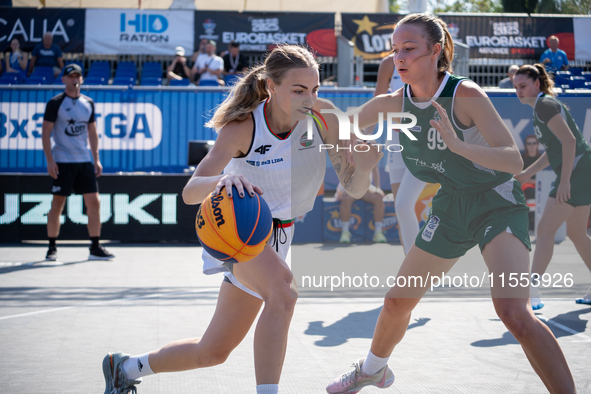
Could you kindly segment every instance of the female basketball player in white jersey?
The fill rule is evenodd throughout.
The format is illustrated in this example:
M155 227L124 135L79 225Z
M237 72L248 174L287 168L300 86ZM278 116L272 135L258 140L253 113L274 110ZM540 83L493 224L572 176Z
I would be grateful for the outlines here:
M478 244L488 269L494 276L515 274L519 277L529 275L528 209L521 189L511 174L520 172L523 164L514 140L485 93L473 82L452 75L453 41L445 23L431 14L412 14L399 21L395 29L393 43L396 67L407 87L390 95L378 96L360 108L359 127L367 127L377 122L379 113L408 111L417 117L417 125L410 130L416 141L400 132L404 161L413 174L423 181L441 183L441 188L434 198L430 218L410 249L398 273L398 277L409 278L410 285L393 287L388 292L378 319L368 355L355 363L355 369L333 380L326 389L330 393L356 393L370 384L384 389L393 383L395 377L387 364L389 357L406 332L412 311L427 290L429 273L447 272L466 251ZM574 382L560 346L547 326L535 317L529 305L529 285L510 289L501 286L498 282L490 288L495 311L512 335L519 341L531 365L550 393L575 393ZM423 278L415 288L410 278Z
M415 214L415 205L421 192L427 183L416 178L406 167L403 161L401 153L388 151L386 169L389 173L391 188L392 193L394 197L396 217L397 217L401 242L407 254L419 231L419 226L417 218ZM401 79L395 67L395 58L393 53L384 58L381 62L378 70L377 83L374 92L374 97L388 93L388 89L392 93L404 87L404 83ZM390 144L399 144L399 136L397 131L392 134L392 140L387 142Z
M297 296L291 272L285 260L290 242L293 219L312 209L314 200L324 178L326 150L320 151L319 146L323 141L334 146L338 145L338 122L335 115L323 115L328 127L315 128L311 141L306 135L308 113L335 108L330 102L316 99L319 86L318 64L307 49L299 46L279 46L269 54L264 64L253 69L233 87L228 97L216 111L209 125L219 132L215 145L198 167L183 191L183 199L188 204L198 204L211 193L219 193L224 186L230 192L235 185L239 195L230 198L240 198L246 193L263 195L274 217L274 226L282 231L274 231L274 248L269 244L259 256L245 263L226 266L204 253L204 273L227 272L220 291L215 313L202 338L193 338L173 342L156 351L133 357L120 353L108 353L103 362L107 393L126 393L139 383L141 377L156 373L190 370L221 364L248 333L260 310L264 306L255 331L254 352L257 393L277 393L287 344L288 331ZM346 191L356 198L363 196L370 185L369 174L382 156L375 147L366 146L358 150L370 149L369 154L353 153L354 165L347 161L344 149L329 151L329 156Z

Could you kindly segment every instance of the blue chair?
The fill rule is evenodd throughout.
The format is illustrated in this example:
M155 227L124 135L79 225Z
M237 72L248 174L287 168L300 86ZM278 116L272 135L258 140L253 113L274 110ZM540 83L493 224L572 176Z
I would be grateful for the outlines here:
M581 68L577 68L571 67L568 71L570 72L572 76L581 76L581 75L583 71Z
M569 85L571 88L572 89L583 88L585 85L586 80L584 77L578 76L571 76L569 83Z
M30 77L25 80L24 84L27 85L45 85L50 83L46 77L45 76L35 75L37 76L31 75Z
M93 76L89 76L91 77L87 77L84 82L87 85L107 85L108 83L108 78L99 77Z
M200 80L199 82L199 86L219 86L219 84L217 80Z
M141 80L141 85L144 86L158 86L162 85L162 78L156 77L143 77Z
M5 72L0 78L0 85L15 85L24 83L25 79L21 73L17 73Z
M583 72L582 71L581 76L585 78L587 82L591 82L591 72Z
M87 78L91 77L104 78L108 80L111 75L110 66L108 62L104 61L98 61L92 63L88 72Z
M226 85L227 86L231 86L237 83L241 76L237 74L229 74L231 75L226 75L224 78Z
M112 84L115 85L121 85L130 86L128 85L134 86L136 81L134 77L115 77Z
M185 78L180 80L172 79L169 82L169 86L189 86L190 84L190 80Z
M558 86L563 90L570 89L570 85L566 84L563 84Z
M128 61L124 61L126 62L119 62L117 66L117 69L120 70L136 70L136 66L134 62Z
M587 89L591 89L591 82L585 82L584 88Z
M568 71L559 71L555 73L555 82L557 85L568 84L569 84L569 80L572 74Z
M154 78L162 78L163 74L163 72L161 64L157 62L147 62L143 64L142 73L142 80L147 77Z

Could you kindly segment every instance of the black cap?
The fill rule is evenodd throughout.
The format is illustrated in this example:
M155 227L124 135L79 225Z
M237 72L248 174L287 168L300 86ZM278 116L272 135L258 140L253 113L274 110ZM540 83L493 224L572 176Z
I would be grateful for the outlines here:
M76 73L82 76L83 76L83 73L81 67L78 65L73 63L66 66L64 70L64 76L68 76L72 74Z

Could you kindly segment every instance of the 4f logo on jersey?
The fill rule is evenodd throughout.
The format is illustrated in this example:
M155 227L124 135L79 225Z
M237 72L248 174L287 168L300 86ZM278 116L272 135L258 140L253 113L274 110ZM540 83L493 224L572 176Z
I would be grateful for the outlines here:
M265 154L269 151L272 146L273 145L261 145L254 151L260 154Z
M434 113L433 119L438 122L442 121L441 120L441 117L438 111L436 110Z

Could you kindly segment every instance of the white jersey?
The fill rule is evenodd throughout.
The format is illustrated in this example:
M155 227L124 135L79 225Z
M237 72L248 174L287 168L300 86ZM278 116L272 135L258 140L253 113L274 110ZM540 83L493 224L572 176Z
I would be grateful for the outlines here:
M312 140L307 140L307 121L300 121L286 138L282 139L271 130L266 122L265 111L267 102L263 102L253 111L255 126L255 130L251 147L245 157L232 159L223 172L227 174L242 174L252 183L260 187L264 193L263 197L269 206L275 219L288 220L302 215L312 210L316 195L323 181L326 167L326 153L319 150L322 140L317 128L313 127L313 136Z
M276 135L269 127L266 121L265 112L267 100L258 106L253 112L254 126L254 133L250 148L244 157L232 159L225 168L224 174L233 174L244 175L251 183L260 187L264 194L262 195L271 211L273 218L284 220L289 220L302 215L312 210L316 196L323 182L326 168L326 152L320 152L321 136L317 128L313 127L313 139L307 139L307 121L300 121L288 135L283 139ZM227 271L221 261L215 260L204 251L204 273L211 274L218 272Z

